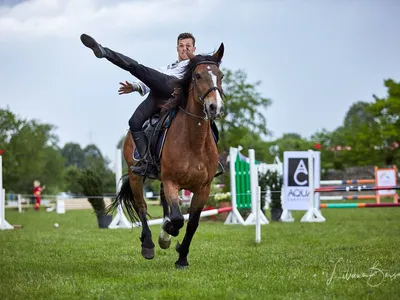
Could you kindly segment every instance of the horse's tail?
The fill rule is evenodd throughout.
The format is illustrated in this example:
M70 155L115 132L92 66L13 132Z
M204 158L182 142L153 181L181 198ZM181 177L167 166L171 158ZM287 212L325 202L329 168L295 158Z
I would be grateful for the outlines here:
M130 186L129 179L128 175L124 175L121 179L122 180L122 184L120 189L116 196L116 199L109 205L107 209L107 213L109 213L115 211L120 204L124 207L125 207L127 213L132 223L133 222L140 222L140 220L138 214L138 210L135 204L134 197Z

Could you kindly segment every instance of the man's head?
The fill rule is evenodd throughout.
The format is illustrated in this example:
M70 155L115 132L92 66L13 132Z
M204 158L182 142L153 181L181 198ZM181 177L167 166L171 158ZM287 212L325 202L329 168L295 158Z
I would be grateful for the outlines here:
M188 51L193 54L194 53L196 49L195 44L195 40L194 36L190 33L180 33L177 39L177 45L178 59L179 63L180 61L188 59L187 53L186 52Z

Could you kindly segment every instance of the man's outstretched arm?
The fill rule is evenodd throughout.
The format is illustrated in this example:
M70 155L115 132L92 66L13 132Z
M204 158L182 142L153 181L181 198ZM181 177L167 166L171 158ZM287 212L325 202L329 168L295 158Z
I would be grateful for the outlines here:
M135 82L131 83L127 81L124 82L120 82L120 86L121 85L118 91L120 96L121 95L124 94L128 94L136 91L139 92L140 95L143 96L149 92L150 92L150 89L143 83L139 81L140 82Z

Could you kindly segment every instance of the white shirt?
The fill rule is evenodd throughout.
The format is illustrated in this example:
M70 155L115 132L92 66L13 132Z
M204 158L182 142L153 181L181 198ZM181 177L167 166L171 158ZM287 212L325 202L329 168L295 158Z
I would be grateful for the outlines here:
M176 61L177 62L173 63L161 68L157 68L156 70L167 75L173 76L179 79L183 78L183 73L184 69L189 62L189 59L180 62ZM139 84L141 88L141 93L139 93L143 96L148 93L150 92L150 88L142 82L138 81L137 83Z

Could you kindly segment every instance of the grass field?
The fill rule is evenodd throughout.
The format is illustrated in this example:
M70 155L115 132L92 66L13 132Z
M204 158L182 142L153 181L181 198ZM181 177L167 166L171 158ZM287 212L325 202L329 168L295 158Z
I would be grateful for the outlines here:
M95 217L91 211L69 211L64 215L42 211L36 212L30 210L20 214L15 211L6 211L6 220L12 224L23 224L24 228L0 232L0 299L220 299L398 299L400 292L400 208L381 208L377 209L340 209L322 210L327 220L325 223L299 223L302 213L294 213L295 223L271 223L262 227L262 239L260 244L255 244L255 231L253 226L225 225L221 222L203 220L194 238L189 256L189 270L176 270L174 266L177 256L175 249L161 250L157 245L155 259L148 261L142 258L140 252L139 229L98 229ZM162 214L159 206L151 207L151 214L157 217ZM159 226L152 226L154 243L160 231ZM182 231L180 236L173 239L173 245L184 237ZM60 228L52 227L57 222Z

